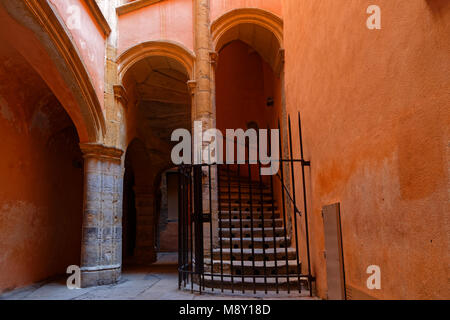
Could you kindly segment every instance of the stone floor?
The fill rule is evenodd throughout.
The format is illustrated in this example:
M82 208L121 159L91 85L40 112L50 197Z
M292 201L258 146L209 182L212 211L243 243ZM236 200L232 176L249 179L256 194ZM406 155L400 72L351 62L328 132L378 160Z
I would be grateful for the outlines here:
M0 296L0 300L232 300L253 299L257 300L292 299L310 299L306 292L301 295L297 293L288 294L284 293L277 294L273 293L266 295L262 292L255 295L252 293L243 294L227 292L223 294L219 292L203 294L194 293L178 290L178 278L176 260L176 255L170 254L163 254L159 256L159 262L151 267L143 268L133 268L125 269L121 280L118 284L93 288L74 290L69 290L66 286L66 279L62 279L58 281L45 282L10 292Z

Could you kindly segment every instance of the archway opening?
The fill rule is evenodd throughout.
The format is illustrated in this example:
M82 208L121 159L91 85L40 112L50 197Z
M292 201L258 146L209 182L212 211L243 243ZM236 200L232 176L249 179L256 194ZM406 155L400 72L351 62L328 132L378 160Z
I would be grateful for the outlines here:
M235 24L221 33L219 38L215 39L216 50L219 55L215 74L216 84L216 99L217 126L223 133L228 129L278 129L278 121L280 119L283 131L283 84L282 73L280 69L281 49L282 45L275 33L259 24L244 22ZM254 178L259 179L256 175L258 169L254 168ZM222 30L221 26L216 26L216 30ZM248 174L243 172L242 175L246 176Z
M219 61L216 72L216 93L217 115L217 126L223 133L227 129L247 129L249 124L257 128L276 128L277 124L277 120L281 114L281 79L276 75L271 67L261 55L251 46L240 40L234 40L224 46L219 53Z
M161 177L161 182L159 190L159 201L158 206L159 216L157 242L157 249L160 254L170 254L178 251L178 206L179 178L177 169L173 168L164 172Z
M167 195L173 196L173 191L177 189L177 185L167 184L167 171L173 167L171 153L175 143L170 142L173 131L177 129L191 130L191 95L188 87L189 73L180 62L171 57L155 55L141 59L128 69L123 79L123 84L132 102L128 104L127 118L128 136L134 139L127 150L124 190L124 246L130 249L127 254L133 252L133 257L127 256L129 264L141 264L148 265L156 262L160 252L173 253L176 257L177 243L167 243L167 226L172 230L177 230L177 223L176 219L167 220L165 215L160 214L169 206L167 202ZM128 238L134 236L130 228L130 221L135 221L135 240ZM134 251L129 247L134 243Z
M74 123L46 83L21 54L3 41L0 50L0 135L0 147L2 154L0 163L0 291L12 289L64 274L69 265L80 265L82 213L83 199L83 159L79 144L79 138Z

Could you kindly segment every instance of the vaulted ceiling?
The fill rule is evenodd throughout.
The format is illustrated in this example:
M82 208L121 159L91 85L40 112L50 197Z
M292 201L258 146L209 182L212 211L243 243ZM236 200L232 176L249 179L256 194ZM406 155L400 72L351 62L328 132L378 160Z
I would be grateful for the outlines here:
M248 45L257 51L265 61L275 69L276 62L280 51L280 44L276 37L272 32L265 28L255 24L244 23L237 25L230 29L221 37L217 47L220 50L233 41L240 40Z
M188 77L182 65L176 61L165 57L149 57L140 61L133 66L128 73L130 79L134 84L140 101L154 101L173 104L190 104L190 98L187 85Z
M191 97L187 83L189 78L183 66L175 60L162 56L154 56L139 60L127 73L124 80L128 90L132 89L136 96L137 103L136 126L138 136L144 143L151 161L152 169L154 174L173 166L171 159L171 150L175 143L171 143L171 136L174 130L182 128L190 130L191 114Z
M41 77L20 53L19 53L5 42L0 47L0 117L3 117L24 134L38 134L43 135L44 139L48 139L56 133L60 132L69 127L74 126L72 121L55 96Z

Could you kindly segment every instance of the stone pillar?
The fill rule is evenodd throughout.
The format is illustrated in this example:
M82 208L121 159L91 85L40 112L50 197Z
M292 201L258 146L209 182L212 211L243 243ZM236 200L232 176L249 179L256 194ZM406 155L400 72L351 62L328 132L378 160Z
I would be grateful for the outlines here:
M195 77L196 83L195 100L195 105L193 115L193 121L203 121L203 128L206 130L213 127L213 113L211 99L211 74L210 53L211 49L210 24L210 0L195 0L195 39L196 61L196 72Z
M193 113L193 121L202 121L203 131L216 127L215 88L214 78L215 66L217 62L218 54L212 50L211 34L210 29L210 0L195 0L195 38L196 60L196 71L195 78L196 82L195 95L195 109ZM204 246L208 254L209 251L209 238L213 237L213 245L216 246L218 239L218 213L217 184L217 170L213 167L211 184L212 192L212 208L209 208L209 183L208 179L204 179L203 201L203 207L205 212L212 212L212 226L213 234L210 236L210 225L205 223L204 228L204 238L205 242ZM209 175L205 167L205 178ZM204 147L208 146L206 141Z
M118 33L118 16L116 10L117 6L123 4L123 0L96 0L104 15L111 29L111 31L106 40L104 87L104 100L107 130L103 141L107 145L114 146L125 149L127 146L126 135L121 133L126 132L125 123L125 117L128 101L126 92L118 76L118 66L116 61L117 57Z
M276 69L280 76L281 82L281 117L280 121L281 125L281 132L283 144L282 149L282 155L279 156L283 159L287 159L290 157L289 152L289 147L288 140L289 142L288 127L288 117L286 101L285 74L285 51L282 47L278 53L278 60ZM291 169L289 163L285 162L281 165L283 165L285 185L288 190L291 190ZM289 214L287 221L287 228L288 232L292 235L292 218ZM289 213L293 211L292 204L286 197L285 202L286 209Z
M213 167L211 171L211 176L212 200L211 202L212 208L210 209L212 213L212 228L213 234L211 235L213 239L213 246L217 247L219 243L219 214L218 210L219 206L218 189L218 172L217 167ZM212 117L212 122L214 127L216 127L216 94L215 75L219 57L218 53L214 51L210 51L209 54L210 58L211 78L211 95Z
M136 239L135 258L135 262L145 265L151 264L157 261L156 248L156 238L155 225L156 221L155 212L155 197L152 188L143 188L135 187L136 222Z
M82 287L86 287L111 284L116 282L120 279L122 258L122 217L123 171L122 159L123 151L97 144L80 144L85 159L84 196L81 261L82 281Z

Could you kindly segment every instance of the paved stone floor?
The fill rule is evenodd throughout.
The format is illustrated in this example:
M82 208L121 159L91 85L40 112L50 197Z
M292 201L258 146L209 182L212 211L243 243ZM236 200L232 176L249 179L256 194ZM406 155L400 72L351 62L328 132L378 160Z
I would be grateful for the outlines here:
M0 296L0 300L116 300L234 300L253 299L257 300L290 299L311 299L305 294L301 295L297 293L292 294L282 293L278 295L274 293L270 293L266 295L262 293L244 295L227 292L223 294L219 292L203 294L201 295L197 293L193 294L189 291L182 291L178 290L178 277L176 263L176 255L163 255L159 255L159 262L151 267L143 268L133 268L125 269L121 280L118 284L92 288L76 290L70 290L66 288L65 279L56 281L46 282L13 291Z

